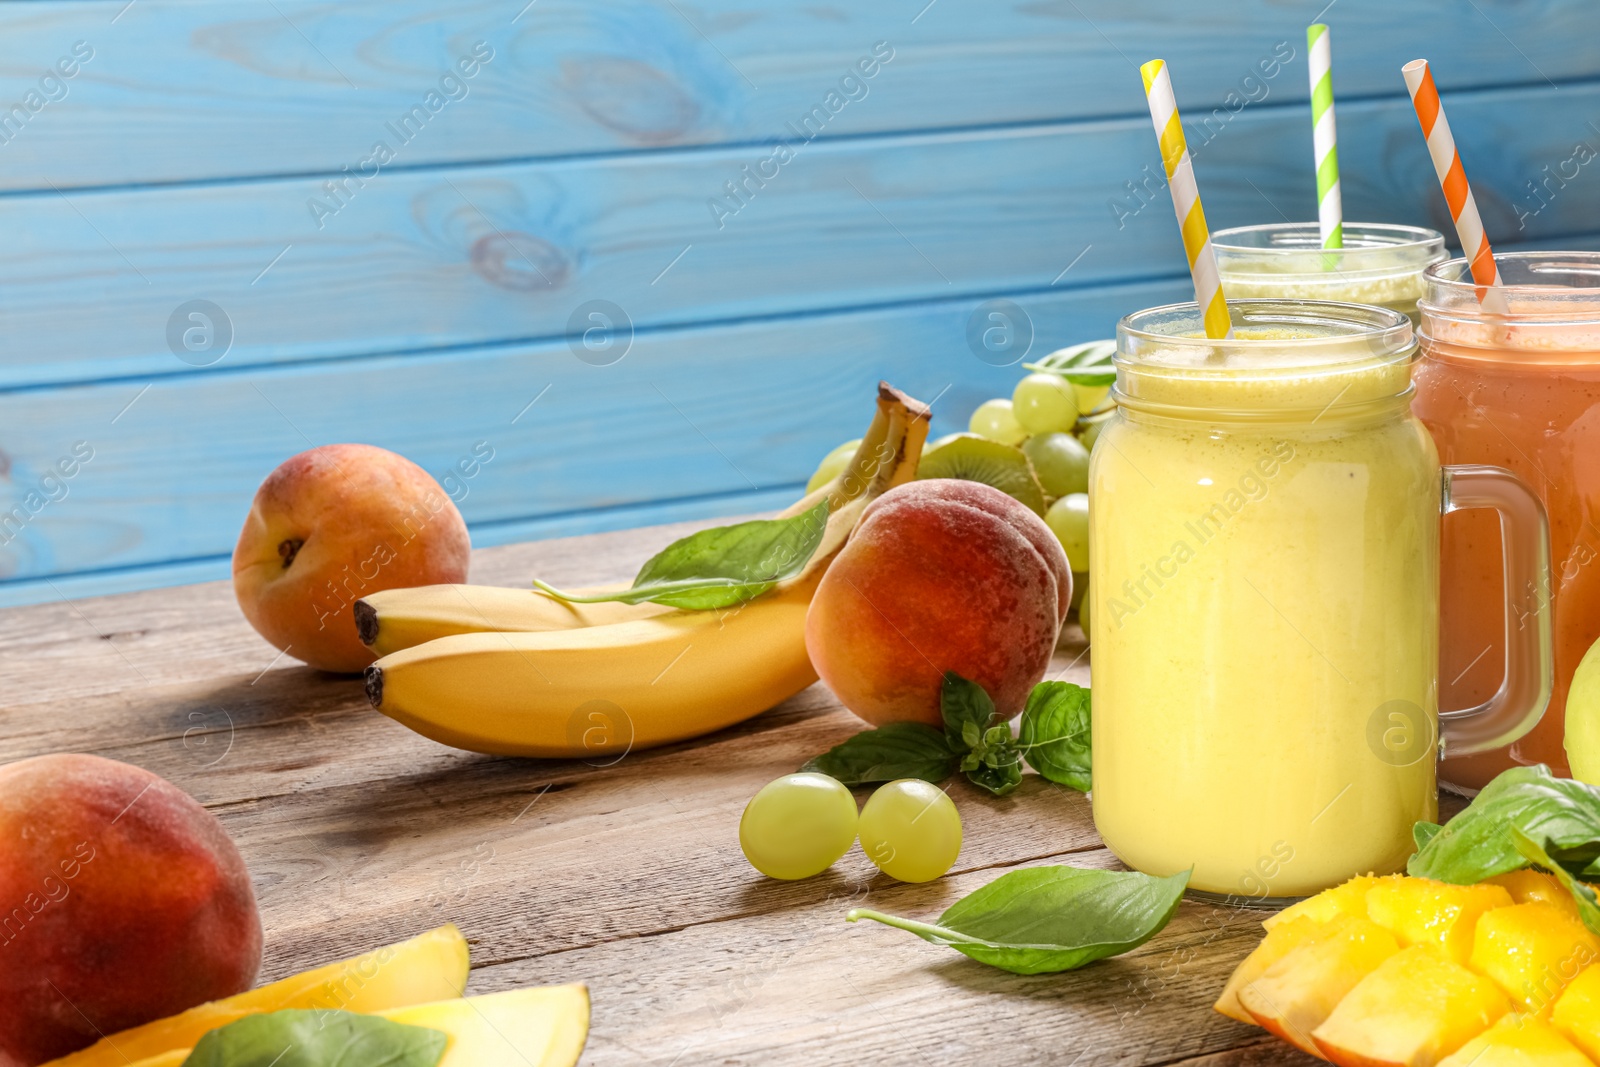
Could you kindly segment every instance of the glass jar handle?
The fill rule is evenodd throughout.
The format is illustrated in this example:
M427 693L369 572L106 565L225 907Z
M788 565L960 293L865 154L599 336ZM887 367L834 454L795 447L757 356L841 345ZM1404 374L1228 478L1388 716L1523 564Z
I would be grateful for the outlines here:
M1448 465L1443 467L1442 514L1473 508L1494 508L1500 516L1506 613L1504 677L1499 690L1482 704L1471 708L1441 712L1442 756L1462 756L1501 748L1521 738L1538 723L1550 700L1553 673L1548 520L1542 502L1518 476L1505 468L1483 465Z

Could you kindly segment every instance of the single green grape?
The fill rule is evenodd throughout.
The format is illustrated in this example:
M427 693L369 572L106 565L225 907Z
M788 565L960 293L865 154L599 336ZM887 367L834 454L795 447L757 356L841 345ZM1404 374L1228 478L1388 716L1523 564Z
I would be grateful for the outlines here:
M824 774L804 772L783 776L764 786L747 805L740 822L739 834L742 851L753 867L771 878L792 880L810 877L827 869L850 849L856 838L858 816L854 797L842 783Z
M1087 492L1088 482L1089 451L1079 440L1068 433L1052 432L1032 436L1023 443L1022 449L1031 463L1043 489L1050 497L1062 497L1072 493Z
M860 444L860 439L854 439L838 446L827 454L821 461L805 487L808 494L830 481L843 471L853 457Z
M1018 445L1027 437L1027 433L1019 424L1014 414L1012 401L1004 399L992 399L981 404L973 413L969 422L969 431L990 440L1009 445Z
M1097 418L1087 424L1079 436L1080 442L1092 452L1098 440L1106 425L1110 422L1110 418Z
M1061 542L1073 572L1087 572L1089 568L1089 528L1088 497L1087 493L1073 493L1059 499L1047 510L1045 522Z
M1074 391L1079 411L1083 414L1088 414L1096 410L1108 396L1111 388L1109 385L1091 386L1073 384Z
M1012 395L1012 405L1016 421L1030 434L1069 431L1079 416L1078 400L1073 385L1059 375L1041 372L1028 375L1019 382Z
M940 877L954 864L961 846L962 824L956 806L937 785L917 779L900 779L882 786L867 800L860 817L860 835L863 849L878 868L891 877L904 882L925 882Z

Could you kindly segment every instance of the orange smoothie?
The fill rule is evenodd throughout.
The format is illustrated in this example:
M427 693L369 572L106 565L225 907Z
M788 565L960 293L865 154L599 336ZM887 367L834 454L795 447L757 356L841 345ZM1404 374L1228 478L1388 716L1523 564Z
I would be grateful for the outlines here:
M1554 672L1550 705L1535 729L1507 749L1444 762L1439 775L1448 782L1477 789L1508 766L1545 762L1562 775L1569 772L1563 744L1565 699L1577 664L1600 635L1600 336L1600 255L1540 252L1496 256L1508 289L1511 313L1505 321L1493 321L1483 314L1457 260L1431 271L1421 306L1421 357L1415 369L1415 411L1434 436L1442 462L1493 464L1514 471L1539 495L1547 509L1551 541L1551 597L1554 620ZM1514 607L1504 607L1500 530L1494 513L1470 510L1445 517L1442 530L1439 705L1442 712L1477 706L1494 695L1502 683L1507 636L1526 624L1540 590L1513 590Z

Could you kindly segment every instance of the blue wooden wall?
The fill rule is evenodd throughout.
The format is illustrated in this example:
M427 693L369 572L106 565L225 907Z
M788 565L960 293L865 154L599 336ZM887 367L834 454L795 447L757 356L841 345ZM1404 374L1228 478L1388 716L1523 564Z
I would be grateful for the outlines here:
M1033 352L1110 333L1121 313L1187 294L1176 224L1151 175L1160 169L1136 64L1157 55L1169 60L1213 226L1315 217L1303 29L1323 9L1333 28L1346 217L1449 226L1398 71L1409 58L1430 57L1494 242L1600 247L1594 153L1600 146L1600 14L1591 0L1316 0L1011 0L862 0L800 4L763 0L36 0L0 5L0 506L0 604L221 577L255 484L283 457L318 443L355 440L400 450L442 477L475 449L494 451L473 479L450 482L479 545L774 507L794 498L818 456L862 428L880 376L936 403L934 433L958 429L981 398L1007 393L1018 372L975 355L967 326L986 301L1009 299L1032 320ZM607 320L629 324L600 349L585 349L581 330Z

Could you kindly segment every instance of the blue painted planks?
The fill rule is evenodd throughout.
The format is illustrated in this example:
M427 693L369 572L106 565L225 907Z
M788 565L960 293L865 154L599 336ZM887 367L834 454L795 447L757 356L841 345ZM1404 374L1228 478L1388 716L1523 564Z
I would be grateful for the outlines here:
M600 298L618 306L641 328L1124 280L1182 270L1181 250L1165 192L1152 178L1160 165L1147 120L1125 119L816 143L715 217L706 205L759 154L723 149L391 174L351 192L341 210L318 229L305 208L319 184L310 179L1 199L0 388L199 372L221 344L186 361L174 355L168 329L176 308L197 297L216 302L231 319L232 347L216 368L418 351L565 335L580 305ZM1600 174L1591 166L1560 192L1536 200L1526 183L1562 162L1584 136L1600 148L1587 116L1600 114L1600 85L1460 94L1450 112L1492 240L1529 239L1600 229L1591 209ZM1247 107L1223 125L1190 130L1208 215L1215 226L1315 216L1308 122L1303 107ZM1412 112L1403 101L1364 101L1341 107L1341 158L1347 218L1449 225Z
M824 452L865 428L880 377L935 403L934 434L961 429L970 410L985 397L1008 392L1019 372L980 361L964 340L977 300L961 299L883 310L639 334L626 358L608 367L581 363L561 344L515 346L478 352L319 364L160 380L145 391L132 382L0 395L0 421L12 443L0 512L9 512L79 440L94 450L57 500L43 504L0 551L0 570L10 579L214 556L229 551L257 483L283 458L316 444L355 439L400 450L440 477L482 441L495 453L460 499L470 523L566 522L573 512L685 498L798 487ZM1057 343L1108 334L1123 311L1180 297L1186 285L1180 280L1014 297L1034 322L1036 354Z
M877 41L888 41L896 57L879 78L826 124L829 137L1141 113L1137 63L1159 54L1171 62L1182 102L1196 116L1230 99L1305 100L1306 78L1298 61L1285 77L1262 82L1260 62L1303 49L1304 24L1322 5L1245 0L1198 9L1180 0L1016 0L1012 2L872 0L848 4L792 5L759 0L555 0L446 3L441 0L238 0L197 3L174 0L41 0L0 5L0 41L6 42L0 101L21 102L38 91L40 106L0 150L0 188L17 189L204 181L244 176L336 171L361 159L387 124L417 105L480 39L494 50L495 58L436 114L396 167L769 140L818 105ZM1440 87L1560 83L1595 76L1586 0L1381 3L1347 1L1327 15L1335 27L1336 90L1346 98L1400 92L1398 66L1417 55L1432 55ZM39 85L78 40L94 52L73 79Z

